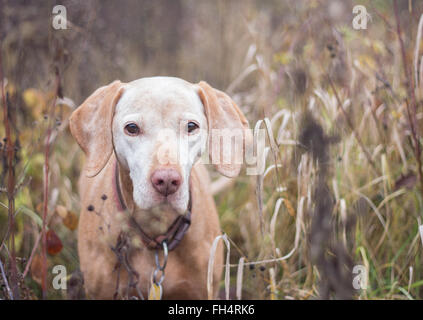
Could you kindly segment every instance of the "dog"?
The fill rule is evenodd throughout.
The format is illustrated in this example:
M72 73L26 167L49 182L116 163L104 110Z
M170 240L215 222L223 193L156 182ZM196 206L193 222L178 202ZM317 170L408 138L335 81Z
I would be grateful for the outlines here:
M210 252L213 242L221 233L217 211L210 190L210 178L204 164L199 160L208 147L209 158L219 173L229 177L236 177L240 171L246 141L250 139L248 121L235 103L227 94L212 87L204 81L194 84L178 78L168 77L143 78L127 83L115 81L98 89L73 112L70 118L70 131L85 154L86 161L79 182L81 208L78 232L78 252L87 299L107 299L131 297L146 298L159 287L162 299L206 299L211 296L207 289L208 267ZM216 299L223 266L223 245L218 243L213 268L213 297ZM235 136L235 143L243 145L229 146L212 141L213 131L225 130ZM164 271L160 273L157 264L163 267L164 254L168 260ZM222 161L226 157L229 161Z

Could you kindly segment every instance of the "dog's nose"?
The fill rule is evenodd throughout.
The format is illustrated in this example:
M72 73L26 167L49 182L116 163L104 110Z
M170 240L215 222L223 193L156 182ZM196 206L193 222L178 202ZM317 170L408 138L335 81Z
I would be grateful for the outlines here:
M160 193L165 196L167 196L176 192L181 184L182 178L180 174L176 170L172 169L159 169L154 171L151 177L151 181L154 188Z

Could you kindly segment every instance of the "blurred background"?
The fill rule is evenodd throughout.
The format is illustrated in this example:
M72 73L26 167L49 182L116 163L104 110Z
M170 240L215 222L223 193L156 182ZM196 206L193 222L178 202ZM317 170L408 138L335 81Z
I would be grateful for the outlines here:
M423 210L423 182L421 161L423 50L421 43L423 2L415 0L379 0L223 1L164 0L148 1L77 0L57 1L0 0L0 44L3 85L1 122L0 229L0 299L10 299L10 285L16 283L15 295L25 299L68 299L83 298L76 246L76 231L80 206L76 187L84 157L68 130L68 118L72 111L97 88L117 79L125 82L148 76L175 76L194 83L203 80L228 93L242 109L253 127L267 128L266 171L258 177L243 174L215 196L222 228L230 240L230 297L247 299L420 299L423 294L422 242L419 233ZM63 264L67 270L68 290L55 290L52 286L52 268ZM67 30L52 29L52 8L58 4L66 6ZM353 29L355 5L365 5L368 15L367 29ZM46 237L47 257L42 256L42 221L47 225ZM42 290L43 267L47 264L47 286ZM212 179L219 178L210 166ZM222 299L225 287L222 279Z

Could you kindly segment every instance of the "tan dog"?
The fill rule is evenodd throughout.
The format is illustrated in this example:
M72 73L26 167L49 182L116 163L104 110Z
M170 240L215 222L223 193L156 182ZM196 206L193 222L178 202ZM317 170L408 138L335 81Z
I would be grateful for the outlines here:
M166 233L177 217L187 216L187 210L191 209L191 227L178 235L183 240L166 239L167 243L176 247L169 255L163 285L163 299L207 299L207 274L210 251L213 241L220 233L218 216L210 190L208 172L198 160L208 143L210 158L218 171L227 176L233 177L239 174L243 148L221 145L211 140L212 130L229 129L238 142L247 139L248 122L237 106L226 94L211 87L206 83L192 84L178 78L162 77L140 79L126 84L116 81L95 91L70 117L71 132L86 155L86 164L79 183L82 210L80 216L78 240L78 248L81 268L88 298L105 299L139 296L146 298L151 285L152 272L155 268L155 250L149 250L172 233ZM223 247L219 245L214 265L214 295L216 296L223 266ZM228 156L228 151L234 153L229 155L230 161L225 163L222 159ZM160 262L164 255L160 250Z

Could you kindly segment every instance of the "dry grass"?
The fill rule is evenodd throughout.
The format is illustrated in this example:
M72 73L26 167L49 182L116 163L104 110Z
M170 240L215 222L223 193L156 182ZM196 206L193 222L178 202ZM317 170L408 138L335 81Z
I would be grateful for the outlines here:
M55 210L58 205L67 208L69 215L79 211L76 184L82 157L67 128L67 119L72 109L72 100L77 105L98 86L118 78L124 81L149 75L173 75L195 82L203 79L230 94L242 108L253 127L266 129L265 172L259 176L243 175L216 197L225 243L229 246L226 278L222 279L222 298L271 299L353 298L360 299L421 299L423 294L422 250L419 232L423 209L420 142L423 115L421 109L423 94L422 4L417 1L398 1L397 18L391 1L361 1L372 16L367 30L353 30L351 26L353 1L225 1L193 3L187 0L173 1L171 10L162 9L171 2L163 0L151 6L143 1L117 7L112 1L104 1L101 10L94 10L98 2L65 1L74 27L64 32L43 32L49 17L40 16L38 7L4 0L0 17L1 49L9 99L13 114L11 121L19 152L14 164L18 189L15 199L15 241L18 273L22 274L43 227L42 210L44 148L46 133L52 122L52 149L49 155L49 185L45 223L62 240L63 248L59 254L48 256L48 267L63 263L70 273L77 269L76 234ZM42 276L34 266L20 282L21 297L42 297L40 284ZM53 115L44 120L44 114L56 97L54 67L59 70L64 96L73 100L59 99ZM355 265L363 265L368 269L367 290L356 290L352 287ZM0 241L7 235L7 192L0 195ZM74 285L65 293L48 288L47 298L77 297ZM10 270L10 246L3 245L0 256L8 278ZM42 256L36 251L32 263L42 267ZM9 298L6 285L0 292L0 298ZM6 171L4 167L0 182L4 192ZM118 23L121 15L127 16L127 21ZM137 19L135 12L142 12L142 20ZM2 143L2 160L6 152ZM213 281L208 278L209 292ZM1 137L6 133L0 126Z

